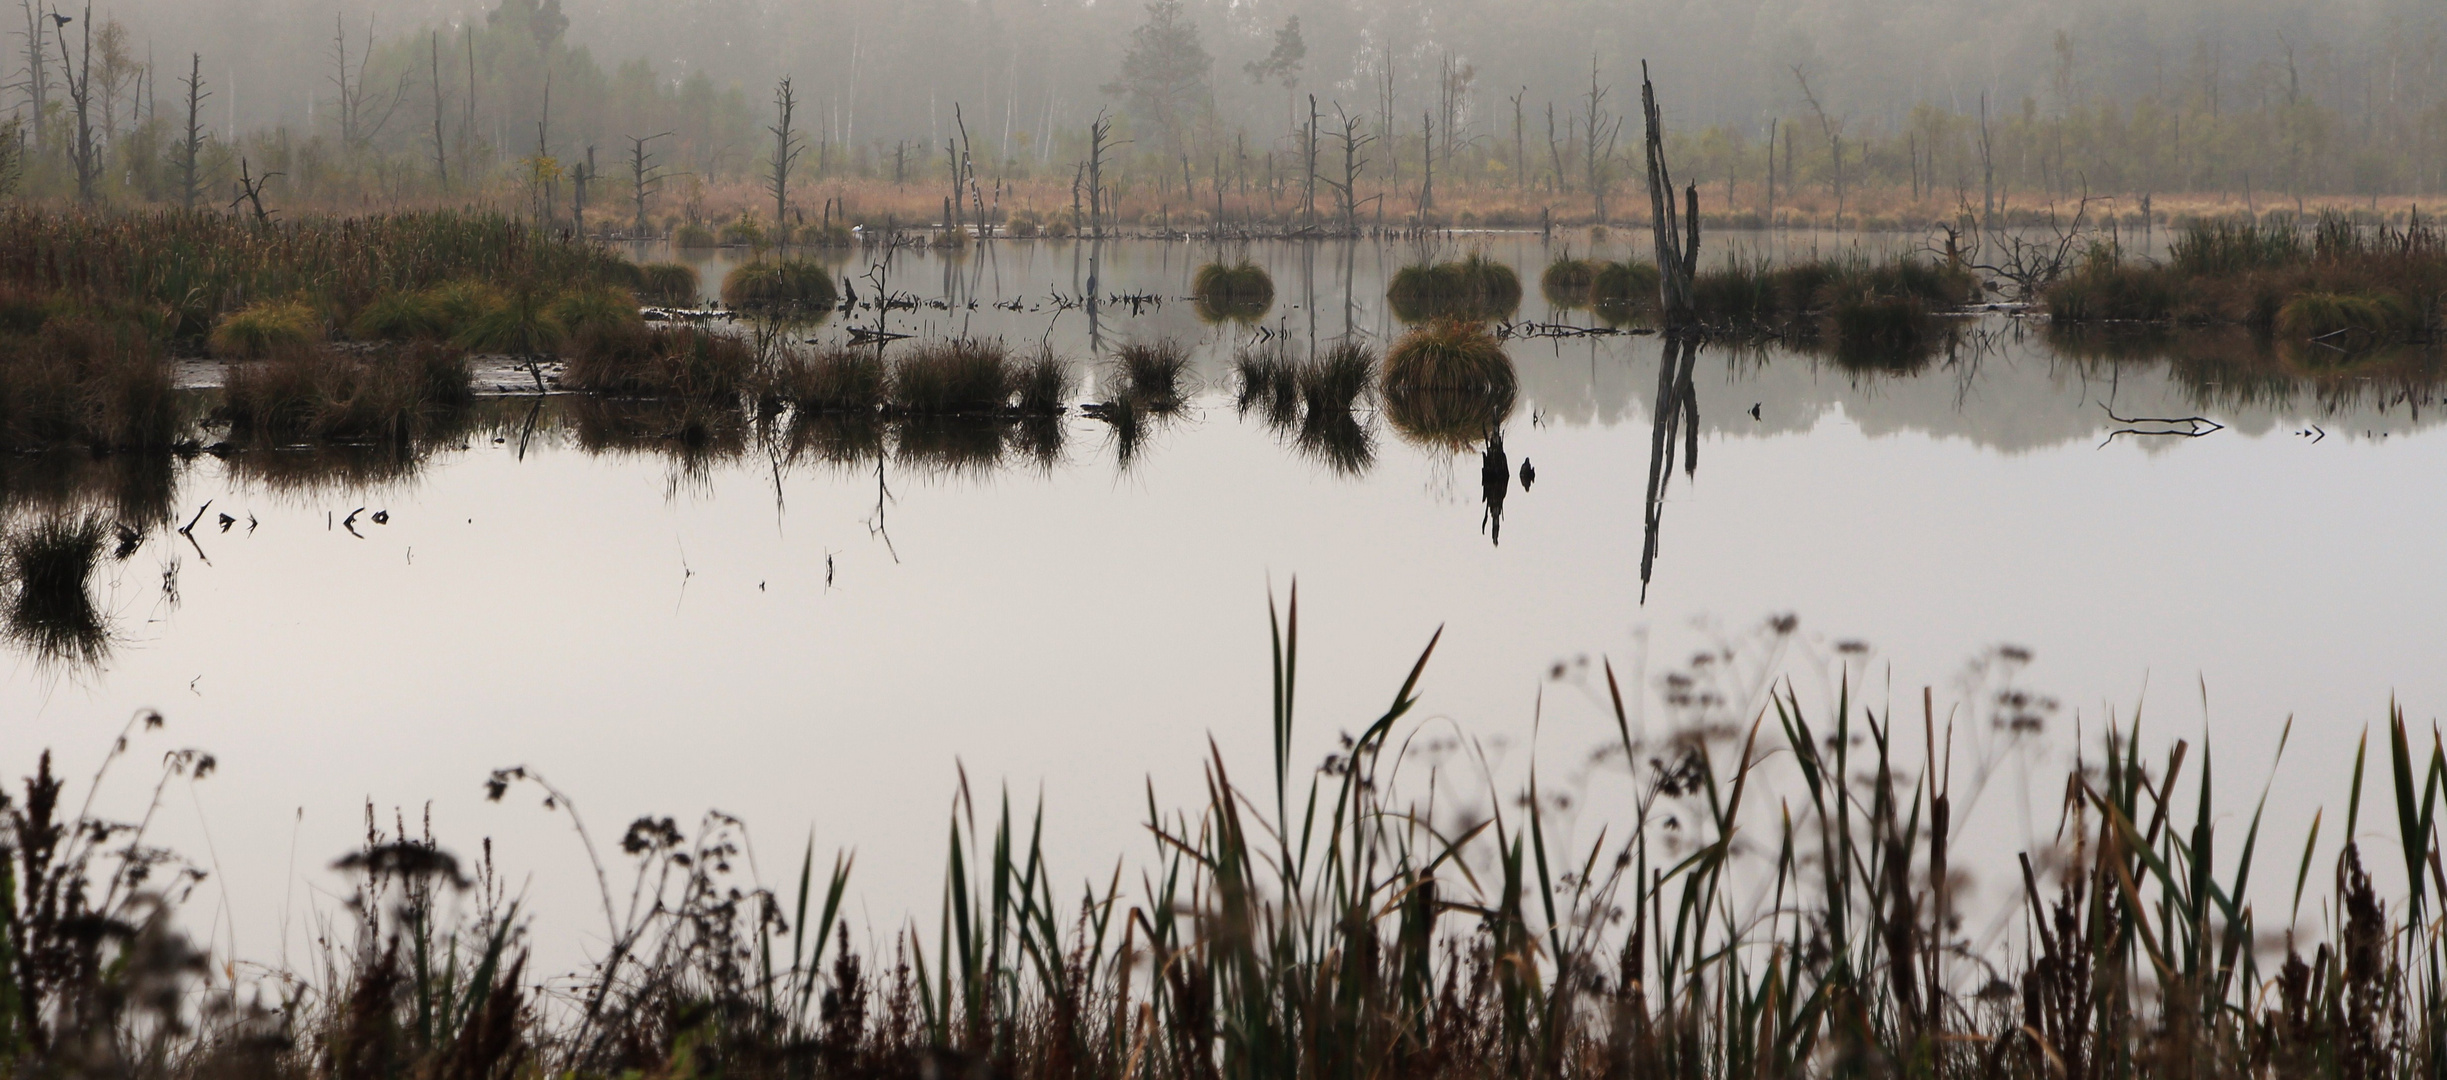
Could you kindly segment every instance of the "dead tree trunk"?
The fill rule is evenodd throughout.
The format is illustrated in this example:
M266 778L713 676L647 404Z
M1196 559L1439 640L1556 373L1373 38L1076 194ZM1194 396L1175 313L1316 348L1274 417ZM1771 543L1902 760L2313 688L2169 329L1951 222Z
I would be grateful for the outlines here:
M648 213L648 198L659 190L661 179L646 148L653 140L669 136L671 131L644 137L632 137L631 165L632 169L632 192L634 211L634 235L643 237L649 234Z
M1700 238L1698 197L1695 184L1686 193L1687 203L1678 219L1671 176L1663 147L1663 132L1660 111L1643 61L1642 104L1645 116L1647 177L1651 204L1655 257L1660 273L1660 305L1667 334L1680 335L1696 328L1692 289Z
M80 203L90 204L96 201L100 169L90 120L91 4L84 8L83 64L79 65L71 55L63 34L57 35L67 86L73 107L76 126L76 139L72 148L72 160Z
M804 151L793 128L795 97L791 78L785 77L778 82L775 99L777 123L767 129L775 136L774 149L770 160L769 185L776 202L775 230L777 235L786 239L789 232L787 193L789 174L797 156Z
M200 109L202 101L211 95L202 89L203 84L200 75L200 54L191 54L191 73L187 81L185 134L179 146L183 209L192 213L201 191L201 178L198 171L200 151L205 130L201 122Z
M438 30L430 32L429 45L429 58L433 105L432 134L438 188L446 195L449 188L449 177L444 136L444 99L438 63Z

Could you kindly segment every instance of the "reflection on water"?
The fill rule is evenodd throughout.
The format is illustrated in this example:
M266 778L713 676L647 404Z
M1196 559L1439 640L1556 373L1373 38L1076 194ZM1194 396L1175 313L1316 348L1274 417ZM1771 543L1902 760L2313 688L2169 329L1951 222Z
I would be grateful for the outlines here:
M1674 457L1679 443L1685 477L1696 477L1699 425L1693 371L1700 345L1697 337L1681 336L1668 339L1658 366L1658 386L1652 417L1643 545L1640 573L1644 603L1658 553L1663 510L1674 468Z
M1453 627L1424 688L1440 723L1515 736L1571 686L1538 676L1581 652L1627 663L1654 633L1653 674L1669 669L1694 620L1792 610L1904 659L1898 696L1999 639L2035 645L2068 709L2204 674L2228 748L2293 711L2341 725L2378 713L2393 688L2415 709L2447 702L2447 679L2425 653L2447 634L2427 485L2447 468L2437 406L2447 368L2423 351L2338 356L2231 333L2060 336L2000 315L1946 320L1937 351L1879 364L1767 342L1678 342L1628 333L1504 342L1518 387L1458 442L1411 439L1372 385L1338 407L1289 381L1244 382L1234 361L1254 346L1307 366L1350 344L1379 357L1403 331L1382 298L1408 250L1362 243L1251 246L1278 289L1266 323L1207 325L1184 297L1199 266L1239 254L1190 244L1033 242L894 256L880 274L847 267L863 306L806 336L838 345L852 327L1048 344L1083 384L1066 415L1040 421L933 421L560 396L479 399L448 429L393 447L246 448L189 457L0 456L0 535L50 522L108 528L79 592L6 589L0 685L16 748L97 746L132 708L162 707L246 777L207 797L240 913L276 911L289 850L330 851L361 835L362 804L451 807L491 766L530 760L584 785L598 821L709 804L757 821L817 821L819 845L861 844L860 872L886 881L898 859L939 885L939 818L899 812L965 765L983 783L1060 781L1046 802L1089 821L1071 867L1102 873L1116 849L1094 824L1129 821L1140 778L1212 732L1226 757L1265 752L1261 590L1296 575L1315 608L1315 731L1374 716L1435 625ZM546 863L566 837L461 815L452 834L499 836L506 866L535 866L538 905L592 904L591 871ZM1112 369L1120 346L1170 338L1189 346L1177 412L1140 411ZM2122 438L2100 450L2112 418L2192 416L2228 425L2199 439ZM1497 237L1486 250L1531 275L1550 255L1534 238ZM1590 326L1530 295L1520 317ZM922 302L878 311L884 289Z

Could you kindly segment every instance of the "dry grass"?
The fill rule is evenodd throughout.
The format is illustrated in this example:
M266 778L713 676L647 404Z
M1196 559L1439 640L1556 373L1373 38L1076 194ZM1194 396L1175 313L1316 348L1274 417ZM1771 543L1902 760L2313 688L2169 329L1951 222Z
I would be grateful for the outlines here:
M217 417L228 424L234 440L263 444L318 442L372 442L406 444L448 423L451 414L465 406L471 398L469 366L464 352L436 344L413 344L367 351L326 348L294 348L269 359L233 365L228 372Z
M1506 318L1517 310L1523 293L1518 276L1510 266L1474 252L1461 261L1407 266L1397 271L1388 286L1387 297L1397 317L1408 323L1444 319L1488 320Z
M1510 415L1517 390L1517 375L1500 342L1476 321L1444 320L1417 327L1403 336L1385 355L1381 380L1386 417L1406 436L1427 445L1459 449L1470 446L1493 435Z
M734 408L756 379L757 363L753 346L736 335L688 327L625 323L588 328L574 339L565 355L562 384L569 389L601 395L681 399Z

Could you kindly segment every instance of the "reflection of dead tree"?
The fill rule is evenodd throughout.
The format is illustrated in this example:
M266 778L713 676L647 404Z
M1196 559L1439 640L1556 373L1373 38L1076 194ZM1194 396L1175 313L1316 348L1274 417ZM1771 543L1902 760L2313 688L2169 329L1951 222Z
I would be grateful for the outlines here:
M2195 416L2177 418L2125 417L2117 415L2110 406L2102 402L2102 409L2112 422L2126 426L2110 432L2099 446L2103 447L2112 442L2115 437L2124 435L2143 436L2168 436L2188 438L2197 438L2225 429L2223 424L2205 417Z
M1698 444L1698 422L1693 374L1698 345L1697 337L1668 337L1660 368L1658 389L1653 412L1651 453L1645 509L1644 547L1641 565L1642 597L1643 604L1658 550L1663 502L1669 487L1679 435L1686 477L1695 475Z
M886 525L885 516L888 502L895 501L886 484L885 459L879 453L877 465L878 496L873 513L866 522L872 537L882 539L895 564L899 563L897 552L893 545Z

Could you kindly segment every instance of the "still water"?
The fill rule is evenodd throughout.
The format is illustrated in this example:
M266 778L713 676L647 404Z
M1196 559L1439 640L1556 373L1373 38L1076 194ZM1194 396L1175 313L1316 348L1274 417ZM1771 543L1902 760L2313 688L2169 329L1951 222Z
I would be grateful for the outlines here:
M2287 720L2295 732L2270 809L2283 849L2316 807L2341 800L2355 736L2396 701L2423 723L2447 704L2447 593L2438 364L2418 355L2336 362L2241 338L2065 342L2005 315L1962 320L1946 346L1915 364L1859 370L1804 350L1707 345L1682 380L1655 336L1512 339L1522 394L1504 435L1514 478L1497 517L1485 501L1478 454L1412 443L1367 411L1363 460L1328 460L1234 406L1230 358L1259 328L1205 323L1181 297L1211 245L1002 241L961 253L842 259L855 287L923 301L889 317L897 333L999 336L1072 356L1091 402L1113 348L1168 335L1196 343L1194 402L1123 452L1109 428L1072 410L1053 445L943 448L913 437L872 456L744 435L687 450L655 437L654 419L569 398L489 400L469 434L405 462L310 455L201 458L148 481L168 523L96 575L115 641L99 665L64 666L12 651L0 677L0 767L18 777L45 746L82 778L137 709L168 719L119 763L96 805L130 819L144 812L161 750L195 745L218 757L213 777L164 789L154 836L216 871L194 898L222 945L267 962L299 949L345 885L324 867L365 835L367 806L472 855L480 839L537 916L544 959L567 967L594 942L594 881L569 823L524 796L485 802L490 769L525 763L567 792L603 843L632 817L720 810L749 822L768 882L793 877L803 845L858 850L853 918L878 933L934 917L949 803L959 784L1043 808L1057 873L1076 883L1146 854L1146 803L1194 804L1210 746L1252 779L1269 768L1267 599L1300 592L1300 759L1319 760L1381 712L1432 633L1444 633L1423 681L1423 730L1475 738L1504 789L1533 763L1568 782L1612 734L1601 661L1624 674L1643 725L1671 722L1658 688L1698 652L1730 647L1744 672L1788 676L1805 706L1823 707L1844 677L1881 712L1932 687L1983 759L2060 758L2108 719L2145 713L2151 744L2209 736L2245 812ZM1381 346L1402 331L1381 297L1399 265L1479 248L1522 269L1525 321L1588 323L1537 295L1537 274L1564 244L1499 238L1229 248L1270 270L1278 298L1260 326L1304 351L1349 335ZM2001 784L1978 810L2010 842L2052 827L2051 795ZM2035 734L1989 726L2007 675L2056 704ZM16 518L81 496L62 480L45 497L17 496ZM1761 625L1789 612L1800 628L1779 650ZM1755 248L1855 241L1734 238ZM1157 301L1072 306L1089 292ZM1604 816L1602 799L1576 811L1584 835ZM703 263L709 288L736 256Z

